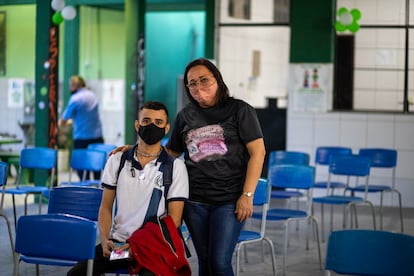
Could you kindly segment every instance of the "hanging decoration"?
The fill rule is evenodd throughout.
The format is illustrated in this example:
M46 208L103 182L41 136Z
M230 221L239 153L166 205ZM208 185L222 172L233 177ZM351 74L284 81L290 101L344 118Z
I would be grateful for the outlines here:
M52 16L52 21L55 25L59 25L61 23L65 20L71 20L75 18L76 16L76 9L72 6L66 6L65 0L52 0L51 5L52 9L56 11L55 12Z
M360 26L358 22L358 21L361 17L361 12L357 9L353 9L349 11L346 7L342 7L337 11L338 19L335 24L335 29L339 32L343 32L347 30L348 30L353 33L355 33L359 30Z

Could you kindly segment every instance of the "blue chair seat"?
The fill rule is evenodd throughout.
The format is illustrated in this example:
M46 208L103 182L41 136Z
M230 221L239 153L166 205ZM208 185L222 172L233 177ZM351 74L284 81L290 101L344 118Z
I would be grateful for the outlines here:
M344 196L336 195L332 195L330 196L319 197L313 198L313 200L314 202L327 204L342 205L347 204L352 202L356 202L363 201L363 198L359 197Z
M393 189L389 186L381 185L368 185L367 191L370 192L376 192L389 191ZM347 188L347 190L357 192L365 192L365 185L359 185L355 187L351 187Z
M260 239L261 237L259 232L244 230L242 230L239 236L238 242L245 241Z
M271 192L271 198L288 199L294 197L299 197L303 196L303 193L298 191L294 191L278 190L274 190L272 191Z
M11 194L22 195L27 193L28 192L19 188L7 188L7 191L6 189L5 194Z
M49 258L35 257L26 257L25 255L21 255L20 258L20 260L26 262L24 263L38 264L56 266L73 266L77 264L77 261L64 260L58 259Z
M307 212L302 210L288 209L272 209L267 212L267 219L270 220L286 220L290 218L305 218L308 216Z
M24 193L41 193L45 192L49 190L49 188L45 186L18 186L20 187L14 189L12 188L8 190L10 191L14 191L12 190L20 191Z
M341 182L331 182L330 184L330 188L334 188L332 189L339 188L345 188L346 186L346 184ZM317 182L312 186L315 188L321 188L321 189L325 188L325 190L328 186L328 183L326 182Z

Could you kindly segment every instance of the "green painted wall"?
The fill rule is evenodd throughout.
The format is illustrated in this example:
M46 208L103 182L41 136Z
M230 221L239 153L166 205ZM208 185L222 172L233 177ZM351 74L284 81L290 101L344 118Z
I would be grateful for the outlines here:
M124 15L122 11L117 11L105 9L101 9L86 7L81 7L80 12L80 42L79 73L87 79L95 79L118 78L123 79L125 75L125 32Z
M19 77L23 78L34 79L35 61L35 16L36 10L34 5L21 5L17 6L0 6L0 11L6 11L6 73L5 77Z
M199 57L204 56L205 50L205 12L148 12L146 16L146 71L145 100L160 100L166 104L170 113L170 119L174 118L177 111L176 93L177 77L183 74L185 67L190 60Z
M290 56L290 63L332 63L334 56L334 28L333 26L335 5L336 1L334 0L320 0L316 1L300 0L291 0L291 21L290 25L291 29Z
M125 51L124 43L125 39L123 12L110 10L85 7L81 7L79 14L81 23L80 32L80 56L79 71L81 75L88 79L113 78L123 78L125 73L124 59ZM19 77L23 78L34 79L35 61L35 16L36 10L35 5L18 5L14 6L1 6L0 11L6 11L6 77ZM64 51L64 22L60 26L60 54ZM60 55L59 71L62 76L64 63L63 56Z

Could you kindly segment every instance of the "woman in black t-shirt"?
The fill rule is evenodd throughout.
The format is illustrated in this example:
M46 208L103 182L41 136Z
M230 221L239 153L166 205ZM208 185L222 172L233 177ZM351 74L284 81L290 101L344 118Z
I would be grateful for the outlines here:
M198 59L189 63L185 69L184 82L190 102L177 115L167 147L170 154L180 156L183 152L189 176L190 188L189 200L185 203L184 214L184 220L190 232L198 258L200 276L213 275L234 275L231 262L233 253L239 234L246 219L252 216L253 210L253 194L262 171L265 154L265 149L263 136L255 110L246 102L230 97L228 89L217 67L207 59Z

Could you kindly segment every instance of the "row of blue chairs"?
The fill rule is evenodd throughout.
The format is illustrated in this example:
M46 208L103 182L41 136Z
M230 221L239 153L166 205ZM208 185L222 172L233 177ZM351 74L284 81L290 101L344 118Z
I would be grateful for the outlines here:
M268 179L260 179L254 194L253 205L262 206L262 210L254 212L253 219L260 220L260 230L243 230L236 248L236 276L240 270L240 255L244 246L255 242L265 242L269 245L273 266L275 262L275 258L272 240L266 237L266 226L269 221L279 221L284 223L284 239L282 257L282 275L286 274L285 263L287 252L290 222L300 220L312 222L317 246L320 267L322 268L322 261L318 235L318 222L313 216L311 207L313 200L311 193L315 175L315 167L307 165L286 164L276 166L272 168ZM414 237L406 234L372 229L346 229L346 230L331 231L327 245L325 268L327 272L334 271L339 274L358 275L413 275L414 269ZM302 211L296 209L270 208L270 190L271 186L297 188L303 190L307 196L307 209ZM331 163L335 164L332 173L344 173L343 167L353 167L352 173L359 174L359 170L366 170L368 161L365 157L351 155L349 156L341 156L332 158ZM355 162L365 162L359 164Z
M97 216L102 194L102 189L93 187L64 186L51 188L47 215L20 216L17 226L15 248L14 250L11 234L10 241L12 249L16 252L14 264L15 266L14 275L18 275L20 261L36 264L37 275L39 275L39 264L48 265L71 266L79 260L88 260L88 275L91 275L93 263L96 234L96 226ZM414 237L400 233L392 233L385 231L357 230L342 230L332 232L329 237L327 248L325 268L328 271L334 271L341 274L362 275L413 275L414 269ZM267 241L271 251L273 274L276 275L275 255L272 241L265 236L267 217L270 199L270 190L271 186L268 180L260 179L254 194L253 202L256 207L262 207L260 231L243 230L236 248L237 266L236 275L240 270L240 255L242 247L249 243ZM283 165L278 168L274 179L294 181L313 177L313 167L293 165ZM7 164L0 161L0 183L5 183L7 179ZM76 231L80 235L73 235ZM73 204L75 199L78 204Z
M405 231L404 230L401 193L395 188L395 177L397 162L397 152L395 149L373 148L361 148L358 152L358 156L369 158L369 168L366 180L371 176L371 170L374 169L378 170L383 169L387 171L389 176L388 183L382 184L367 183L368 185L358 183L353 187L349 181L349 177L345 180L338 178L333 178L333 175L342 175L339 173L331 174L331 169L330 165L331 157L335 155L352 155L352 149L348 147L317 147L315 155L315 168L320 169L321 165L328 168L328 177L332 178L328 180L315 180L313 187L315 189L326 189L332 196L336 191L340 190L348 192L353 196L357 193L364 193L363 199L366 200L369 193L380 193L380 229L383 229L383 199L385 193L392 193L397 195L398 199L398 204L400 216L400 222L401 232ZM310 156L308 153L296 151L276 151L270 152L269 159L269 172L272 166L280 164L300 164L309 165ZM284 191L277 190L272 192L272 198L290 198L303 196L298 190L293 190ZM333 196L332 200L339 199Z
M14 220L14 224L16 227L17 219L15 196L21 195L25 196L24 203L24 214L27 215L27 200L29 195L33 195L38 196L39 210L41 214L42 202L42 197L48 197L50 189L55 184L57 165L57 150L44 147L24 148L20 153L19 166L15 181L15 187L4 188L4 194L8 194L12 196ZM95 171L102 172L104 168L109 152L117 147L114 145L97 143L89 145L87 149L72 149L70 161L69 181L58 183L58 185L96 186L100 186L100 179L89 180L86 175L91 171ZM36 183L35 179L28 177L33 171L44 171L48 176L46 182L40 183ZM83 172L81 179L76 180L74 176L78 170Z
M19 266L20 262L36 264L36 275L40 275L39 268L39 264L47 265L66 266L73 266L77 261L88 260L87 276L92 275L92 271L97 233L97 226L98 212L102 196L102 189L93 187L83 187L75 186L55 187L50 190L48 209L48 214L30 215L21 216L17 221L15 241L13 238L9 220L4 212L3 207L8 174L8 164L4 162L0 162L0 185L2 192L0 210L0 216L4 218L6 222L10 241L10 246L12 250L14 258L14 271L13 275L19 275Z
M387 149L361 149L358 155L353 155L351 148L331 147L318 147L316 154L316 163L328 167L328 179L324 181L315 181L317 166L310 166L310 154L297 151L274 151L269 154L268 180L272 189L270 198L283 199L296 198L297 208L269 208L266 217L267 222L272 221L279 221L284 223L284 238L282 260L282 270L285 274L285 267L289 235L289 222L303 220L313 225L313 231L317 247L320 267L322 267L321 260L318 223L313 214L314 203L320 204L321 208L322 236L323 242L325 237L324 230L324 205L331 205L331 233L333 229L333 205L345 205L343 217L343 227L347 228L348 215L350 215L350 227L358 227L357 212L357 205L367 204L371 208L373 223L373 229L376 229L374 205L367 199L368 192L381 192L381 199L383 192L390 191L399 194L401 228L403 232L403 220L401 208L401 197L393 184L389 186L369 186L370 167L382 167L395 169L396 163L396 151ZM326 189L326 196L313 197L313 189ZM355 178L355 182L365 177L365 183L351 186L351 178ZM299 197L304 198L306 208L299 209ZM345 176L344 182L334 181L334 176ZM253 219L262 219L262 214L256 211L253 215ZM333 190L343 188L343 194L334 194ZM354 194L358 192L363 192L365 196L359 197ZM310 247L306 236L306 250ZM382 199L381 201L381 226L382 224Z

